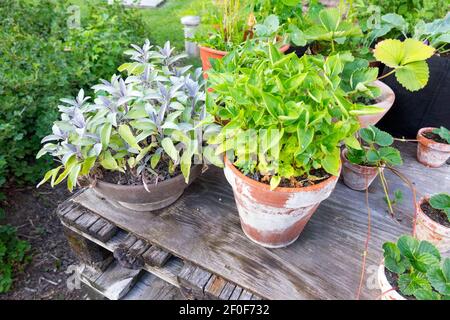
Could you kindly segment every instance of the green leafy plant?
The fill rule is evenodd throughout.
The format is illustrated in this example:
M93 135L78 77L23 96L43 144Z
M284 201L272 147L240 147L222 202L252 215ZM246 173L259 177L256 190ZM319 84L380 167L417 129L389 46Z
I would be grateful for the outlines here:
M382 77L386 77L392 74L395 74L397 81L408 90L412 91L416 91L422 88L427 84L429 76L429 69L426 60L434 54L435 50L422 42L414 39L407 39L403 41L390 39L379 42L376 46L373 54L376 59L393 69Z
M249 42L246 45L230 53L221 61L216 62L212 71L208 73L211 86L214 90L207 98L207 109L220 123L229 122L222 128L216 126L216 134L211 136L207 143L217 146L216 156L231 149L236 157L234 165L245 174L258 173L269 178L272 189L276 188L282 180L299 177L315 179L314 170L321 170L330 175L338 175L340 168L340 152L339 145L341 141L357 149L360 143L353 136L360 126L355 115L378 112L378 108L373 108L351 102L340 86L344 62L339 54L324 58L320 56L305 56L298 58L295 54L283 55L271 44L255 46Z
M445 17L441 19L437 19L431 22L427 23L420 21L414 26L414 33L413 37L421 41L425 41L429 42L430 46L434 47L437 53L442 54L447 54L450 50L449 46L450 42L450 12Z
M391 146L394 141L392 136L388 133L379 129L374 126L370 126L360 130L359 135L363 141L364 148L356 149L349 148L347 156L349 161L355 164L370 166L383 167L386 165L394 166L401 165L403 162L399 151L395 148Z
M42 140L44 146L37 155L38 158L47 153L56 158L60 165L47 173L39 185L50 180L52 187L66 179L68 187L71 191L76 185L79 177L87 177L91 180L96 178L100 171L120 172L127 177L127 181L136 181L145 185L149 183L157 183L159 179L167 179L166 172L171 177L177 174L179 167L187 182L194 155L201 156L201 128L196 125L206 119L204 82L199 69L193 75L187 74L191 66L178 66L177 62L185 55L175 55L168 41L164 47L153 50L148 39L142 48L135 45L125 53L131 56L132 62L123 64L118 70L128 72L128 77L123 79L115 74L110 81L103 80L92 88L98 93L93 105L81 89L76 99L61 99L66 104L59 106L61 119L55 122L52 129L53 133Z
M89 1L83 3L80 28L69 29L67 25L70 15L67 10L73 1L67 0L49 1L5 0L0 2L0 57L0 144L0 186L8 182L17 184L30 183L34 184L52 165L51 157L34 158L40 147L40 140L48 133L48 129L58 117L58 98L75 94L80 87L85 87L100 78L106 78L115 72L117 66L124 62L123 51L129 43L142 42L147 38L148 29L140 10L126 8L118 4L110 5L105 1Z
M432 207L445 213L450 221L450 195L446 193L441 193L435 195L431 197L430 198L429 202Z
M442 125L441 127L433 130L432 133L436 134L442 139L448 143L446 144L450 144L450 131L444 127Z
M370 126L360 130L359 135L363 142L362 148L356 149L348 147L347 158L350 162L359 165L377 167L379 176L382 184L385 195L385 200L388 205L389 211L392 216L394 213L393 208L393 204L400 201L403 197L400 191L394 192L394 199L390 199L388 184L383 170L385 167L392 168L392 166L397 166L402 165L403 162L399 150L391 146L394 141L393 137L388 133L379 129L374 126Z
M9 291L13 283L14 273L22 269L31 259L30 252L30 246L28 242L21 240L17 237L17 229L9 225L0 225L0 293L4 293Z
M441 264L441 255L434 245L426 241L420 241L408 235L404 235L399 238L397 243L387 242L383 244L384 256L384 263L386 268L395 275L396 284L401 293L407 297L414 297L420 300L433 300L450 299L450 258L445 258Z

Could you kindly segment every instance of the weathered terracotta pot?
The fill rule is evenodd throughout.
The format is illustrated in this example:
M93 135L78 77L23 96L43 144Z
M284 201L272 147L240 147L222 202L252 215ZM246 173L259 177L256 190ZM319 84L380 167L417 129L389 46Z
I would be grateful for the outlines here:
M206 47L200 46L200 56L202 63L202 67L203 71L205 72L210 69L211 68L211 64L210 59L220 59L224 57L224 56L229 53L226 51L222 51ZM286 44L279 48L281 52L284 53L290 48L289 44ZM205 73L204 73L204 77L207 78L207 74Z
M341 157L343 165L342 172L343 180L345 185L354 190L361 191L366 190L374 180L378 174L378 168L376 167L364 166L351 163L347 158L347 154L348 150L344 148L341 153Z
M406 298L402 296L399 292L394 289L393 288L387 279L385 272L385 269L384 260L383 263L379 266L378 271L378 283L381 290L381 300L407 300Z
M417 157L418 161L428 167L439 167L445 164L450 156L450 144L440 143L434 141L423 136L423 133L430 132L435 128L430 127L426 127L419 130L417 134L418 146L417 153Z
M143 185L119 185L98 180L94 188L95 191L102 196L118 203L125 208L137 211L151 211L160 209L168 206L175 202L183 193L186 188L202 173L202 165L196 165L191 168L189 183L186 183L183 175L179 175L173 178L154 184L148 185L149 192L145 189Z
M312 186L301 188L288 188L278 187L272 192L269 185L258 182L244 175L225 157L225 166L224 170L226 178L232 187L241 222L242 228L247 237L256 243L269 248L278 248L287 246L292 243L297 239L312 215L322 201L329 197L335 186L339 177L333 176L322 182Z
M395 94L391 88L384 83L378 80L376 80L373 84L381 89L381 95L376 99L377 103L372 105L383 109L380 113L375 114L358 116L358 119L360 123L361 128L368 127L370 125L374 125L378 123L389 110L392 106L395 100Z
M444 226L436 222L426 215L421 208L421 205L429 200L429 197L422 197L417 204L416 221L416 237L420 240L425 240L430 242L434 244L442 254L443 253L450 251L450 228Z

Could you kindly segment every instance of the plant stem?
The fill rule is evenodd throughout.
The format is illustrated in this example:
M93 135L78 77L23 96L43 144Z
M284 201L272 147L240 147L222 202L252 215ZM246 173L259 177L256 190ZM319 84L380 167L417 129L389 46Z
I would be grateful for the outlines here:
M390 213L393 218L394 216L394 212L392 206L392 205L389 194L387 182L383 171L379 166L378 169L378 170L380 178L384 192L386 196L386 201L388 205L389 213Z
M379 79L376 80L380 80L389 76L395 72L397 70L395 69L394 69L389 72L377 78Z
M395 141L408 142L416 142L419 140L415 139L410 139L398 138L394 138Z

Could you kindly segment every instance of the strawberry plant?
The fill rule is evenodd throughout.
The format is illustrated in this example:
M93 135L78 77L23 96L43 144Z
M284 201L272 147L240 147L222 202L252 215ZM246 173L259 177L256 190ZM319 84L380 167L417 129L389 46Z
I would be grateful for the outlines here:
M383 244L384 256L384 263L386 268L392 275L393 283L391 282L392 286L397 289L406 297L413 297L420 300L446 300L450 299L450 258L446 258L442 261L441 255L434 245L426 241L420 241L408 235L404 235L399 238L397 243L387 242Z
M199 141L202 131L195 125L206 118L204 102L204 82L199 69L192 76L188 73L190 66L178 66L177 63L184 55L174 55L169 42L162 48L153 51L148 39L142 48L135 45L125 53L131 56L132 62L123 64L118 70L128 72L129 76L124 79L114 74L110 81L103 80L92 88L98 93L92 104L81 89L76 99L61 99L64 104L59 106L61 119L55 122L52 129L53 133L42 140L44 146L37 155L38 158L47 153L55 157L60 165L47 172L40 184L50 180L53 186L67 179L68 188L72 190L76 185L79 177L95 178L99 171L119 172L142 184L157 183L159 179L169 178L164 173L168 173L171 178L179 167L187 182L194 155L201 156Z
M212 71L208 73L211 86L215 90L207 97L207 109L224 127L217 126L211 131L216 133L209 138L208 143L217 146L215 156L232 149L236 158L234 164L245 174L259 173L269 180L272 189L277 187L283 179L305 176L319 180L313 173L318 170L323 170L330 175L340 175L340 144L343 140L347 145L356 149L360 146L354 135L360 126L355 115L379 112L379 109L351 102L346 91L341 88L341 77L346 59L338 54L325 58L321 56L305 56L298 58L295 54L283 55L272 45L255 45L248 42L246 45L230 53L221 61L216 62Z
M447 215L449 222L450 220L450 195L446 193L440 193L430 197L429 203L434 209L439 210L443 212Z
M439 136L442 140L446 141L447 144L450 144L450 131L444 127L441 126L440 128L436 128L431 132Z

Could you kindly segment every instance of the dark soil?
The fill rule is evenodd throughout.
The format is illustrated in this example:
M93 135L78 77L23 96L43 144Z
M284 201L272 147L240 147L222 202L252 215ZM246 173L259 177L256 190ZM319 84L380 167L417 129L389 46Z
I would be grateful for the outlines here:
M374 105L379 102L375 99L367 97L361 96L359 96L354 102L359 104L368 105Z
M128 171L125 173L108 171L104 171L97 177L106 182L122 185L141 185L143 184L141 175L134 175ZM168 171L168 163L166 162L160 161L156 168L152 170L158 174L156 175L152 174L147 171L144 172L146 184L154 184L162 181L167 180L181 174L180 166L177 166L174 173L171 176Z
M327 173L324 169L313 169L309 175L305 175L298 177L291 177L290 179L282 178L279 187L286 187L297 188L306 187L317 184L331 177L331 175ZM270 185L270 181L272 176L268 175L264 176L257 172L253 174L247 174L246 176L256 181Z
M421 134L426 138L434 141L438 143L448 144L447 141L442 138L438 135L432 132L425 132Z
M69 276L74 275L65 273L69 266L77 264L77 260L70 249L63 233L62 226L55 213L56 206L71 195L65 188L65 183L53 189L45 185L38 189L34 187L18 188L13 188L3 191L8 199L2 205L6 212L6 219L0 221L1 224L10 224L16 227L19 238L26 240L31 244L32 261L25 267L23 272L16 273L13 285L9 293L0 294L0 300L57 299L71 300L76 299L88 299L85 290L76 290L70 291L67 287L66 282Z
M396 274L385 268L385 271L386 277L388 281L393 288L398 288L398 278L399 278L398 274ZM396 289L402 296L409 300L415 300L417 299L413 296L407 296L402 294L399 290L400 289Z
M434 221L448 228L450 228L450 223L448 218L445 212L444 211L433 208L429 203L430 202L425 202L421 204L421 208L424 213Z

